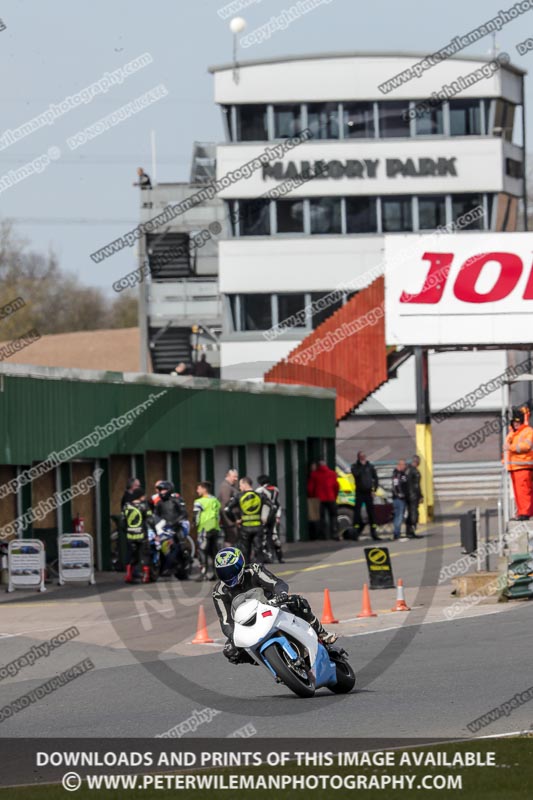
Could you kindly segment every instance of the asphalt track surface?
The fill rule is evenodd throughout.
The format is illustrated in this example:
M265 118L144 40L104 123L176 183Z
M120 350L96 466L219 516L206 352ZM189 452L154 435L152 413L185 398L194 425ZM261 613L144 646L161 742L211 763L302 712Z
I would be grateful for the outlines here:
M533 624L531 603L508 604L504 612L493 606L482 616L435 622L426 614L434 599L434 588L440 567L461 556L455 522L433 525L423 540L389 544L396 576L402 576L406 586L417 587L416 606L400 629L355 629L341 640L359 677L354 693L337 697L324 688L311 700L298 699L258 667L229 665L221 654L219 644L201 648L201 656L187 643L176 654L171 645L193 637L199 600L205 603L210 623L214 618L206 584L192 584L178 589L159 586L154 607L135 601L143 587L123 587L120 576L112 576L95 588L65 587L47 596L11 596L0 604L0 666L72 623L78 625L82 635L0 685L0 708L13 701L59 672L88 656L97 668L1 723L0 737L154 737L187 720L195 710L211 707L221 712L188 736L226 737L243 726L252 724L258 736L317 737L454 737L471 736L467 723L532 686ZM371 541L354 544L324 543L295 547L287 563L275 570L291 582L291 589L317 599L325 586L341 597L367 579L362 550ZM531 700L479 732L478 736L528 729L533 723L533 704ZM384 605L379 591L371 593L374 608ZM339 616L346 616L344 598Z

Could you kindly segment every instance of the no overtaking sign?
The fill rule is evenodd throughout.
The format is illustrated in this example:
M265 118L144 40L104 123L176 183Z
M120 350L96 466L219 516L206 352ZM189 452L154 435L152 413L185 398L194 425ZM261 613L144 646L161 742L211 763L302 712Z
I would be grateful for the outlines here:
M381 589L394 588L395 586L390 557L388 548L384 547L373 547L364 549L369 577L369 585L370 589Z

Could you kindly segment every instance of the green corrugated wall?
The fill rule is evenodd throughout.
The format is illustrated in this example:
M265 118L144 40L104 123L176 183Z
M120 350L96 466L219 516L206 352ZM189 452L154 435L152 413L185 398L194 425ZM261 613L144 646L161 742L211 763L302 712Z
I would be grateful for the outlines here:
M46 458L50 453L67 447L112 419L124 414L153 395L165 393L124 429L109 435L97 444L83 451L83 458L106 457L111 454L140 454L149 450L178 451L184 448L209 448L222 445L244 445L248 443L272 443L283 440L304 440L310 437L333 438L335 434L334 399L269 393L158 386L140 383L91 382L82 380L56 379L3 375L0 393L0 464L27 464Z
M283 442L288 477L286 481L287 533L289 541L293 540L297 515L300 522L299 538L306 539L305 478L305 445L310 438L332 440L335 435L335 401L333 397L319 397L263 391L257 386L251 391L241 391L235 387L188 388L150 384L148 377L143 383L117 382L120 376L103 374L101 381L67 378L13 375L0 371L0 464L27 467L67 448L124 414L153 396L163 393L153 404L120 430L105 434L100 441L83 450L62 456L63 462L81 458L99 459L104 472L100 481L99 526L95 533L98 553L104 568L110 568L109 465L106 459L111 455L134 455L136 475L144 482L144 460L146 451L171 452L173 476L179 478L181 453L184 449L205 450L207 477L213 477L213 448L219 446L236 447L240 472L245 473L246 445L269 444L269 468L276 473L276 443ZM298 491L295 497L292 477L291 442L298 442ZM22 486L20 497L23 512L32 506L32 483ZM67 531L71 528L72 503L65 503L61 508L63 529ZM71 464L61 463L61 489L71 485ZM31 525L25 527L24 536L32 535Z

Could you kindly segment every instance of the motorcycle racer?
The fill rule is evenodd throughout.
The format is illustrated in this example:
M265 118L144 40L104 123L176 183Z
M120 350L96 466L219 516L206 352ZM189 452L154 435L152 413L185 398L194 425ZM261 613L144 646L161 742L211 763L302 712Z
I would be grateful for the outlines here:
M188 516L184 500L178 493L174 491L174 485L169 481L158 481L157 490L159 500L154 502L155 508L154 512L159 519L164 519L168 525L175 528L183 522L188 520Z
M142 583L149 583L151 579L150 570L150 540L153 535L154 523L152 513L147 503L142 488L136 488L132 493L132 500L126 502L122 511L122 518L127 540L128 558L125 581L127 583L134 583L135 568L142 563L143 574Z
M183 545L189 532L190 525L184 500L180 494L174 491L174 485L171 481L160 480L157 484L157 490L159 498L154 508L154 517L157 524L164 522L166 528L171 529L174 533L174 545L168 559L169 567L178 579L188 579L188 570L189 556Z
M242 552L237 547L226 547L219 551L215 558L215 572L220 581L215 585L212 595L222 631L227 638L223 651L224 656L232 663L255 663L245 651L236 647L233 642L234 623L231 614L231 606L235 597L253 588L261 588L269 601L277 605L284 605L295 615L305 620L315 631L319 639L324 645L332 645L338 638L336 634L327 632L314 614L308 601L300 595L293 594L289 595L287 583L272 573L262 565L255 563L246 565Z

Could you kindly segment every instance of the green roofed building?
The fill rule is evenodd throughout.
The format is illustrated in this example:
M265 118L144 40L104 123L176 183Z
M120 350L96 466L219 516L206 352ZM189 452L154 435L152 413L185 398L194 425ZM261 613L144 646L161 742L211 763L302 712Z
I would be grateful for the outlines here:
M287 541L307 538L306 482L309 462L324 456L333 466L335 433L335 392L314 388L132 373L106 372L0 364L0 537L42 538L50 551L55 550L57 533L73 533L73 518L83 517L85 531L94 536L97 568L110 568L111 517L120 513L120 502L128 477L137 476L150 496L157 479L171 479L184 497L190 512L198 480L211 479L216 489L230 466L253 478L266 471L280 487Z

